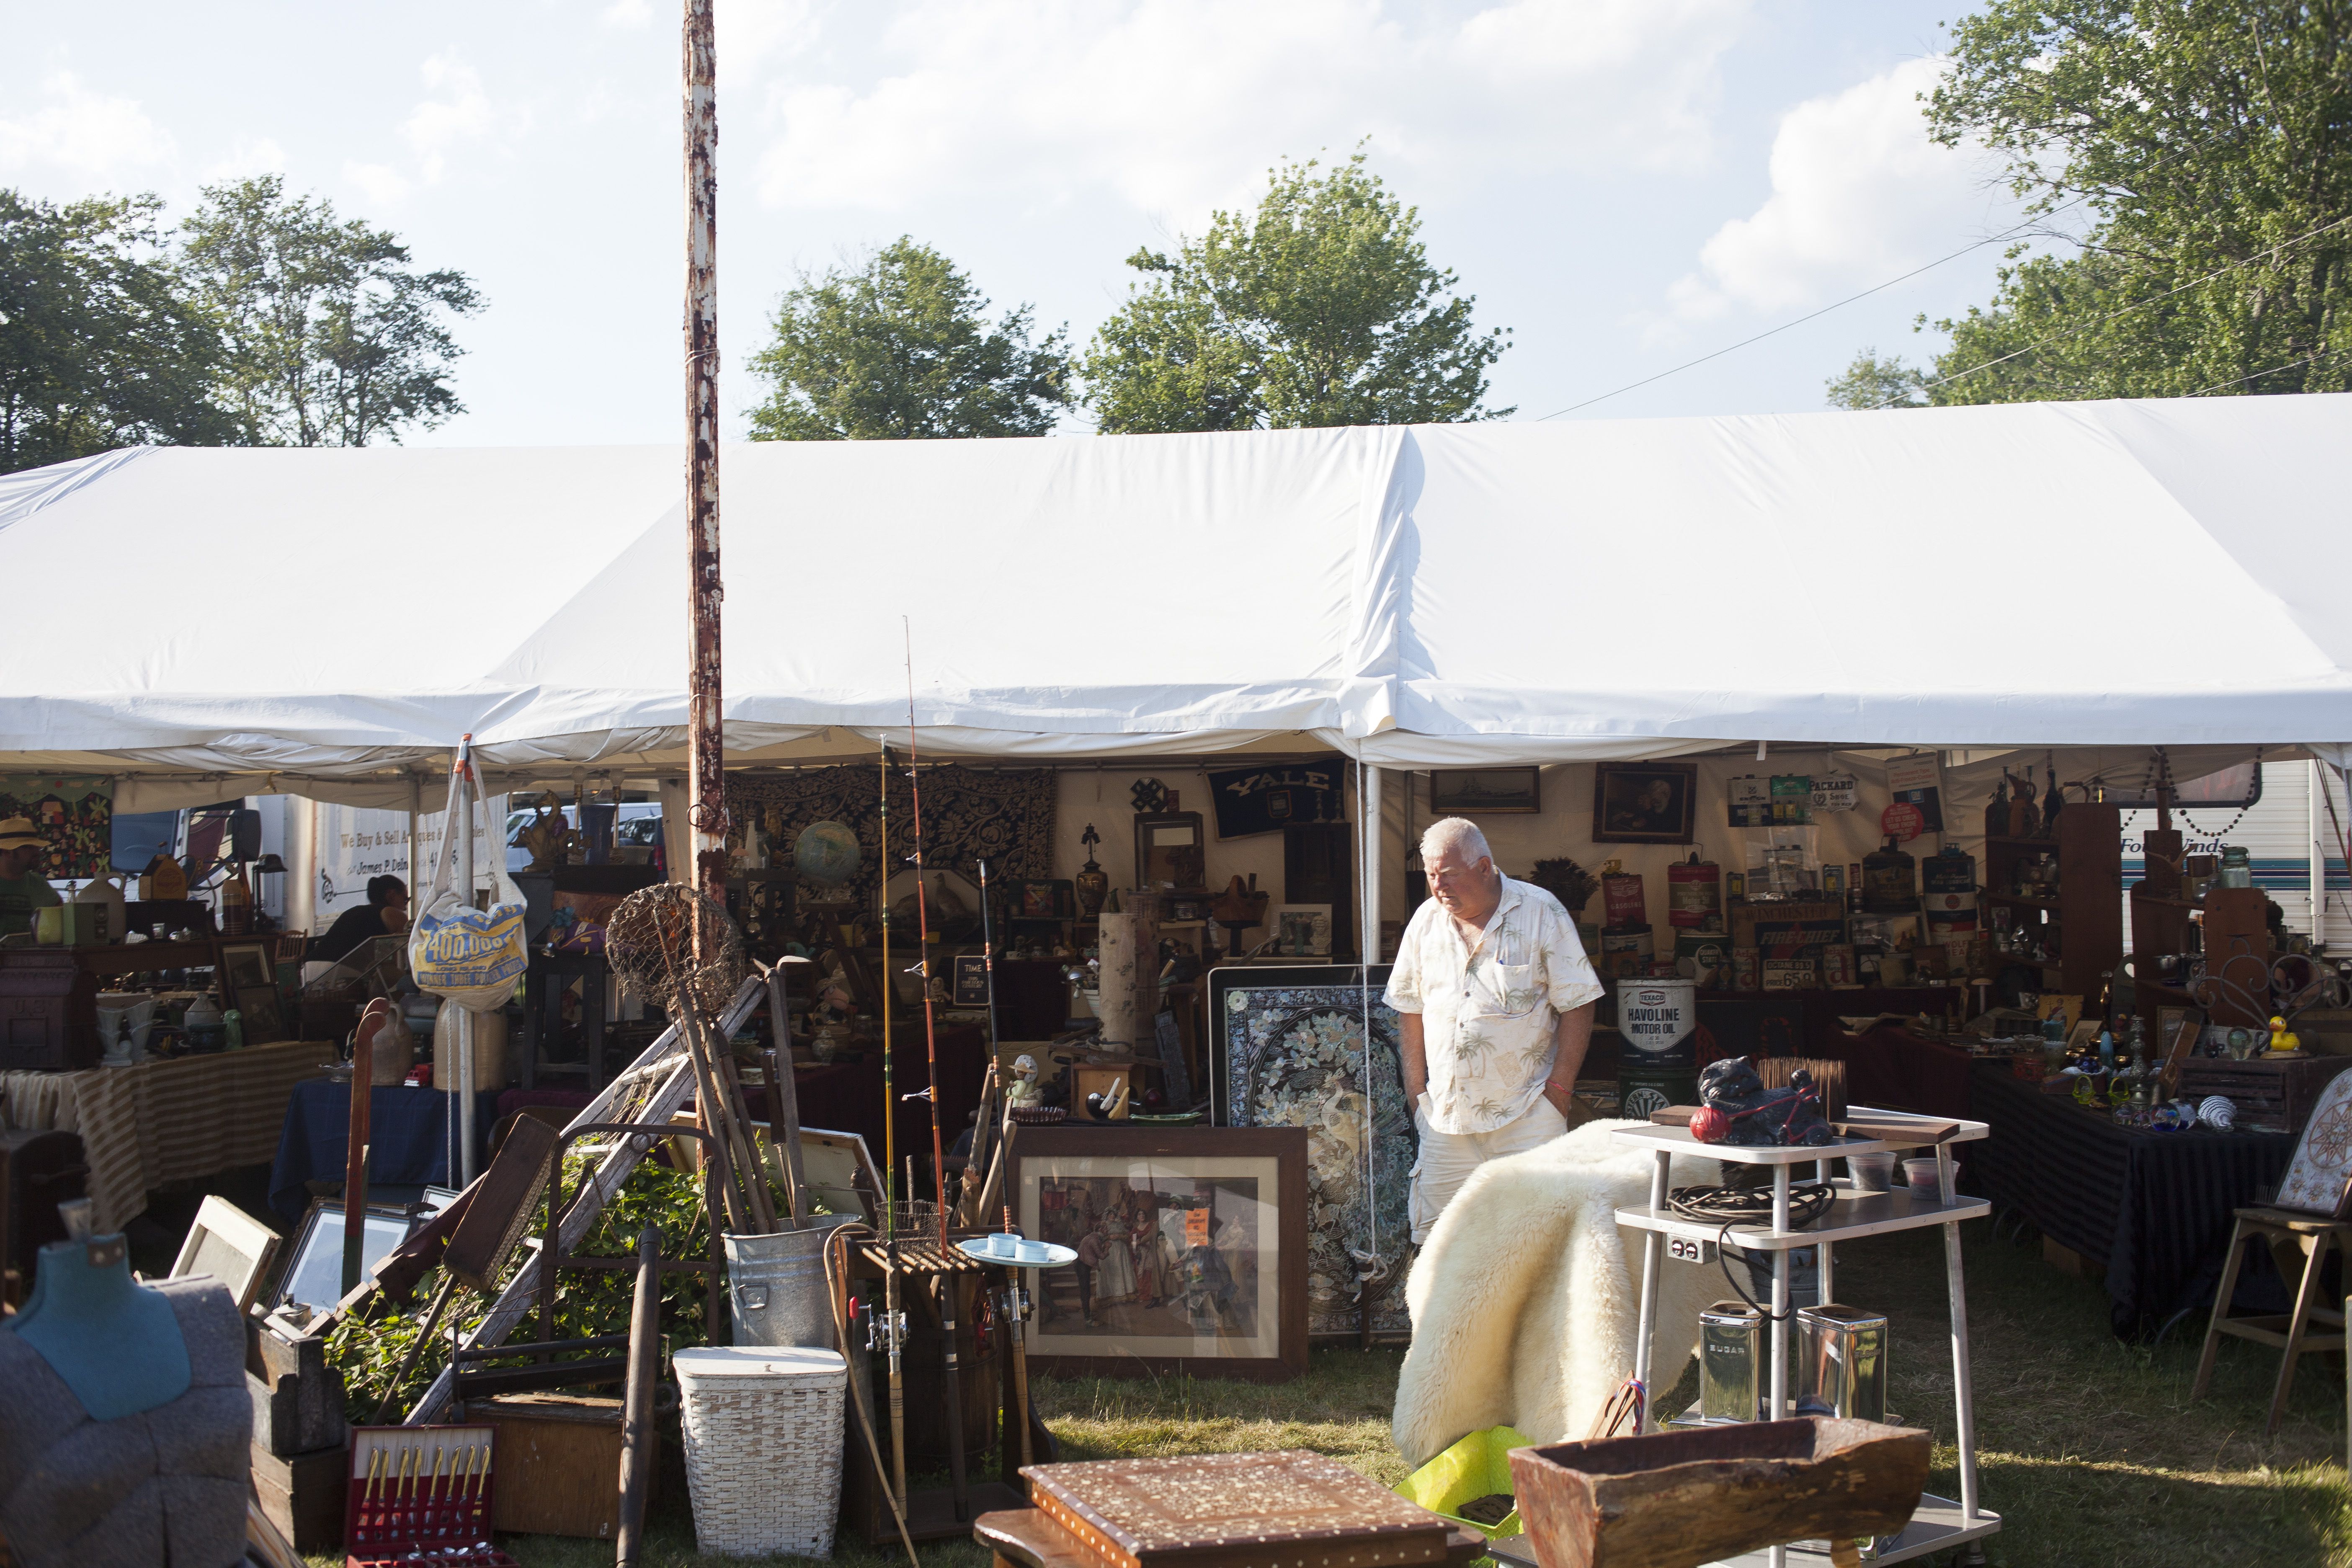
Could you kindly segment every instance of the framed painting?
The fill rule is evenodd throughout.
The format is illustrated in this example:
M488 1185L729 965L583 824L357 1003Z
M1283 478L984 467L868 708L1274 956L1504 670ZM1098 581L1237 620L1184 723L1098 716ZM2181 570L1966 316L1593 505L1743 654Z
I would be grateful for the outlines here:
M1639 762L1602 762L1595 764L1591 838L1595 843L1684 844L1693 842L1696 790L1696 764Z
M1328 903L1277 905L1269 912L1280 950L1285 955L1328 960L1332 953L1333 910Z
M1382 1001L1389 965L1250 965L1210 972L1213 1120L1222 1127L1298 1127L1308 1133L1307 1195L1316 1219L1308 1226L1308 1333L1314 1337L1410 1334L1402 1279L1410 1239L1410 1184L1418 1142L1402 1084L1401 1034L1396 1013Z
M268 1299L273 1309L295 1303L321 1313L332 1310L341 1298L345 1206L340 1198L314 1198ZM418 1219L407 1207L371 1205L362 1217L362 1277L364 1281L373 1268L418 1227Z
M2339 1220L2352 1216L2352 1073L2339 1073L2326 1085L2305 1126L2277 1192L2276 1206Z
M1540 769L1531 767L1434 771L1431 775L1431 808L1433 815L1535 814L1540 811Z
M1039 1273L1028 1356L1033 1369L1061 1376L1181 1373L1265 1381L1286 1381L1307 1370L1307 1133L1303 1129L1097 1128L1024 1127L1009 1146L1013 1205L1024 1235L1077 1249L1079 1261Z

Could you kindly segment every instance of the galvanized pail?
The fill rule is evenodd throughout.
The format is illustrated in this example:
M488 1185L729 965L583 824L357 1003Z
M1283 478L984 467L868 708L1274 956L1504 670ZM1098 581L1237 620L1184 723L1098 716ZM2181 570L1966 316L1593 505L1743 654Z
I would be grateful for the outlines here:
M831 1229L855 1220L855 1215L819 1215L774 1235L726 1234L723 1237L732 1340L737 1346L789 1346L835 1350L836 1339L828 1297L823 1251Z

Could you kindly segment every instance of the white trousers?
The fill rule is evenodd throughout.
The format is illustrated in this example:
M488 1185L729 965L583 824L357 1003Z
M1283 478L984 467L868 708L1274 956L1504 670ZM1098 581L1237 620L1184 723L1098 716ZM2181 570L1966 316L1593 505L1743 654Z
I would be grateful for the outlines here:
M1448 1133L1432 1129L1427 1122L1425 1105L1415 1105L1415 1122L1420 1142L1419 1156L1412 1171L1410 1206L1412 1243L1417 1247L1424 1242L1433 1224L1469 1176L1483 1163L1536 1148L1564 1134L1569 1129L1564 1116L1546 1099L1539 1098L1532 1108L1519 1118L1490 1132L1469 1134Z

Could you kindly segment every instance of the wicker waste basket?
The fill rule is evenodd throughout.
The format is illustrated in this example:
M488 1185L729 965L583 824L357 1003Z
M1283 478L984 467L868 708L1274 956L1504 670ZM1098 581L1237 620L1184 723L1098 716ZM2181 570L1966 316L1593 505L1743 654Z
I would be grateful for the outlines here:
M841 1478L846 1363L838 1352L808 1347L697 1347L676 1352L672 1363L681 1389L686 1465L699 1552L717 1554L829 1557L833 1545Z

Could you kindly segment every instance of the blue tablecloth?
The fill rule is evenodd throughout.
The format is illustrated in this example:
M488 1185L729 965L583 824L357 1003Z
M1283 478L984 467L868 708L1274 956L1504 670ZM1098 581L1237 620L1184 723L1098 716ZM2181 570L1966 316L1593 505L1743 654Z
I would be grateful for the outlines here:
M370 1184L452 1185L450 1156L456 1145L454 1096L431 1089L392 1086L371 1090L368 1167ZM289 1221L299 1221L310 1204L305 1184L313 1179L341 1183L346 1172L350 1107L349 1085L318 1079L297 1085L291 1094L271 1173L269 1202ZM480 1165L496 1113L497 1090L483 1090L476 1095L477 1169Z

